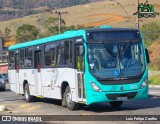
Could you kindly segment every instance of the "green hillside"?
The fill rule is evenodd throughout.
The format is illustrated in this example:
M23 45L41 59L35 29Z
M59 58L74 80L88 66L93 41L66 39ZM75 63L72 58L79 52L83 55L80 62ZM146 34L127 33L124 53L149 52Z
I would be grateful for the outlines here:
M46 7L49 9L54 9L67 7L72 6L84 4L97 1L101 1L99 0L64 0L66 1L62 0L0 0L0 21L8 20L10 19L22 17L32 15L40 12L42 11L37 8Z

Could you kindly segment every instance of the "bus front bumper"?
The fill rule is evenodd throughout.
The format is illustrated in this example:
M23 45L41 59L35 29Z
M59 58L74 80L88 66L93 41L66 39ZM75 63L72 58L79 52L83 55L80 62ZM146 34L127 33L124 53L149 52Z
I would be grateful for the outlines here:
M148 98L148 87L146 87L142 89L128 91L118 92L97 92L93 90L87 90L87 105L94 103L101 102L119 101L132 100L146 98Z

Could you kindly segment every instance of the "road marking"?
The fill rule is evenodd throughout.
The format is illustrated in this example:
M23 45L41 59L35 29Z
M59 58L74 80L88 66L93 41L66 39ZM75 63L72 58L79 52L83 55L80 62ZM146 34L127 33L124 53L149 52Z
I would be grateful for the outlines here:
M34 106L27 109L30 111L34 110L41 107L39 106Z
M148 105L149 104L146 105L138 103L126 103L123 105L132 106L136 106L141 107L139 106L146 107L156 107L157 105L156 104L152 104ZM141 109L143 109L142 107Z
M27 107L31 105L29 104L23 104L19 106L22 108Z

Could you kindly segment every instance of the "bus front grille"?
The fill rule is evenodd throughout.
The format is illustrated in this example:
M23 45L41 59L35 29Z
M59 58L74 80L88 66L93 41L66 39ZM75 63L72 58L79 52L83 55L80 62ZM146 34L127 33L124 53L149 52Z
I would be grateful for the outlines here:
M119 97L127 97L129 99L134 98L137 94L137 92L128 92L130 93L117 94L106 94L106 97L110 100L116 100L118 96Z

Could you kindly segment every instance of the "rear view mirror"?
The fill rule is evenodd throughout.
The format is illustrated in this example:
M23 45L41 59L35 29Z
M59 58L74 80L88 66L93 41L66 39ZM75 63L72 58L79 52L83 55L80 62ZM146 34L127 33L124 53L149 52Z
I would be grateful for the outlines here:
M148 49L145 49L146 57L148 65L150 62L148 51Z

